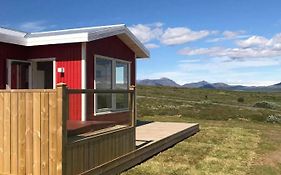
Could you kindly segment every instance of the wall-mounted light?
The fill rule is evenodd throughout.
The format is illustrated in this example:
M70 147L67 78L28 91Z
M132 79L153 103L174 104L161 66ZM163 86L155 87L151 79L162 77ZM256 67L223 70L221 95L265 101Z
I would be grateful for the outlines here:
M60 73L64 73L65 71L63 67L61 67L57 69L57 72Z

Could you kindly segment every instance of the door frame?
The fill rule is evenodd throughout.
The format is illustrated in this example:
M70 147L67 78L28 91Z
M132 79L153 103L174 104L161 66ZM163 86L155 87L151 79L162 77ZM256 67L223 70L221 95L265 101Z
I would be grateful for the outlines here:
M7 77L6 75L7 79L6 89L11 89L11 68L12 62L19 62L26 63L30 63L29 68L27 69L29 69L28 88L31 89L32 85L32 62L27 60L23 60L11 59L7 59L6 62Z
M31 71L31 79L33 79L33 72L34 64L40 62L52 62L53 66L53 89L57 88L56 87L56 58L54 57L50 58L42 58L32 59L28 59L28 62L29 60L32 64ZM30 82L32 82L31 86L33 89L33 81Z

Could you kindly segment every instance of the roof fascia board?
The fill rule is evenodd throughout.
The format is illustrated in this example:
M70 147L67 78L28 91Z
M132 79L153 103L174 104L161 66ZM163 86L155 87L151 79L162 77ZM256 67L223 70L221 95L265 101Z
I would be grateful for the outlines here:
M126 25L122 24L118 24L116 25L100 26L91 27L77 28L72 29L68 29L53 31L40 32L36 32L28 34L27 33L27 37L31 37L29 38L36 37L40 37L40 35L44 36L45 35L60 35L68 32L72 32L85 31L86 34L87 30L95 30L93 29L98 30L98 29L102 30L106 30L115 27L113 28L119 27L123 27Z
M36 37L30 38L26 38L27 42L26 41L26 46L46 45L51 44L57 44L72 43L83 42L87 42L88 40L88 33L78 33L74 34L67 34L63 35L49 36Z
M14 30L1 27L0 28L0 34L2 34L18 37L24 37L27 33L19 31Z
M26 39L22 37L18 37L9 35L3 34L0 33L0 42L8 43L13 44L21 45L25 46L26 44Z
M125 33L136 43L139 48L141 48L141 49L146 55L148 59L150 57L150 53L148 49L147 51L147 49L136 37L126 26L125 28Z
M89 33L89 41L92 41L108 37L124 33L124 29L121 29L117 30L105 30L107 31L103 30L91 33Z

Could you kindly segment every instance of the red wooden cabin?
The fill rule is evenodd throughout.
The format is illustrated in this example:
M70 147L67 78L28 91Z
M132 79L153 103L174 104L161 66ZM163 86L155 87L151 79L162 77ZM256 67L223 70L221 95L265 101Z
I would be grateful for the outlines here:
M26 33L3 28L0 28L0 89L50 89L55 88L56 84L62 82L67 84L68 88L79 89L127 89L136 84L136 58L149 58L149 52L144 46L128 29L124 24L119 25L104 26L72 29L33 33ZM69 97L70 108L69 115L69 120L78 120L82 121L91 120L103 120L113 121L121 123L129 119L128 114L128 96L125 94L99 94L91 97L84 95L73 95Z

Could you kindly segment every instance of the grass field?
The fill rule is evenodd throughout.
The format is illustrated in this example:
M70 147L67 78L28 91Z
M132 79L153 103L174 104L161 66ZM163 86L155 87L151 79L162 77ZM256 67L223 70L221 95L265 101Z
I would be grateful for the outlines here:
M147 161L123 173L125 175L146 174L150 175L167 174L238 174L236 175L249 174L255 175L264 174L281 174L281 127L280 123L281 113L281 93L234 92L230 91L225 91L198 89L185 89L162 87L148 87L140 86L138 89L138 112L140 120L157 121L192 122L196 122L200 124L200 132L193 136L179 143L173 147L161 153ZM270 106L254 107L256 103L265 102ZM238 101L238 97L242 97L244 101Z

